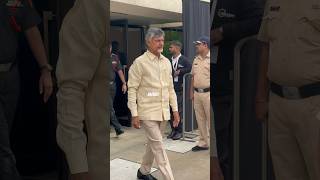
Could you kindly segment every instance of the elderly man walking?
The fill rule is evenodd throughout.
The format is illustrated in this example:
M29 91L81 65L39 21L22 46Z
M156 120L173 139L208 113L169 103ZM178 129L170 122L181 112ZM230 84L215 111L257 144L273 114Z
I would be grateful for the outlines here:
M162 123L170 119L170 105L172 109L174 118L173 126L175 127L179 124L180 118L177 105L177 98L174 89L172 74L172 69L170 61L162 55L164 43L164 33L161 29L155 28L150 28L146 35L146 39L147 51L135 60L129 70L128 89L128 106L132 114L132 123L135 128L140 128L140 122L144 128L148 142L147 143L146 151L142 161L142 164L137 174L138 179L147 180L156 180L150 173L153 162L155 160L160 170L162 175L165 180L174 180L173 175L167 155L162 143L162 133L160 128Z

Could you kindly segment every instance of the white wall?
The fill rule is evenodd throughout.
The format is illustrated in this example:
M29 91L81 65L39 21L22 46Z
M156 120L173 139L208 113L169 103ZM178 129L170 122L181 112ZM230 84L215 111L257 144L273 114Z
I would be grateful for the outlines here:
M133 5L150 8L156 9L173 12L180 13L182 13L182 0L111 0L111 5L113 1L114 2L119 2L127 4Z

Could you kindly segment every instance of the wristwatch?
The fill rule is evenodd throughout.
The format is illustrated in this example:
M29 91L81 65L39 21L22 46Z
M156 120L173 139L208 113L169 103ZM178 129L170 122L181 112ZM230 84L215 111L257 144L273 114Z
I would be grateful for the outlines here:
M45 69L51 72L53 69L51 65L47 63L47 64L41 66L40 68L41 70Z

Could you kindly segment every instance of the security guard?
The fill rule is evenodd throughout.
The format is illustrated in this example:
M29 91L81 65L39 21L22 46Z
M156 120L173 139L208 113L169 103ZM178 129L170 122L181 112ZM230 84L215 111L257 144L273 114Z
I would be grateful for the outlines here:
M32 5L31 1L9 0L1 0L0 3L0 180L14 180L19 179L19 175L15 166L15 159L10 147L10 143L9 138L19 94L19 76L16 57L18 42L18 37L19 33L23 32L27 39L39 65L41 70L41 74L39 84L40 93L43 94L43 99L46 103L52 92L51 66L48 63L45 52L44 46L42 42L40 33L37 26L40 22L40 19Z
M106 11L108 6L105 0L76 0L74 5L70 10L65 17L60 31L59 46L59 56L56 73L59 87L57 98L58 103L57 110L57 117L58 121L57 132L57 143L65 153L71 174L71 180L104 180L108 179L108 171L107 167L109 163L107 159L108 155L108 127L111 104L110 87L105 85L112 80L111 61L107 61L106 50L108 46L106 42L107 35L106 30L107 16ZM84 131L84 126L86 129L86 134Z
M140 121L144 129L148 140L146 148L146 152L143 158L141 166L137 174L138 179L149 180L156 180L150 173L153 162L155 160L159 168L164 180L174 180L173 174L170 165L166 152L163 145L161 127L165 121L170 120L170 105L172 109L174 118L173 126L176 128L180 120L177 103L177 98L174 89L172 74L172 69L170 61L161 54L163 50L164 40L164 33L161 29L155 28L150 28L146 35L147 52L137 58L133 63L129 70L128 89L128 106L132 115L132 123L135 128L140 128Z
M225 180L231 180L232 176L232 142L232 138L231 134L233 107L232 108L233 80L233 62L234 58L233 56L236 43L242 38L256 34L258 31L263 13L264 0L217 0L217 1L211 34L212 43L218 51L211 56L215 59L212 64L211 73L211 86L213 91L211 99L213 106L217 143L218 156Z
M256 117L262 120L266 118L267 109L268 109L269 143L275 174L277 180L320 180L320 174L320 86L320 2L311 0L303 1L269 0L266 5L265 12L259 35L259 39L264 42L261 61L258 88L256 99Z
M209 143L210 115L210 56L210 41L209 37L202 36L195 42L197 55L193 62L191 71L192 75L190 94L191 98L194 102L194 107L196 115L197 124L200 131L200 138L197 146L193 147L192 150L193 151L209 150Z

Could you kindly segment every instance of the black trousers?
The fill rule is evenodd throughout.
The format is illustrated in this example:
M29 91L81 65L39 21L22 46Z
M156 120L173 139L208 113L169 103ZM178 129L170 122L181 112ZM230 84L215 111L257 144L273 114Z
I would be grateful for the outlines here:
M173 117L171 118L170 123L170 124L172 131L176 131L180 133L182 133L183 129L183 121L182 123L183 115L183 91L176 91L177 98L178 108L180 119L181 119L178 126L174 128L173 125Z
M233 119L232 121L233 113L233 104L232 97L230 94L229 96L214 97L212 100L215 121L216 139L218 156L220 164L221 169L223 173L224 177L225 180L231 180L232 178L233 160L232 162L233 152L233 140L232 135L233 135L232 131Z
M112 96L111 101L112 101L111 104L112 108L111 106L111 112L110 116L111 124L114 128L116 132L120 131L122 127L118 120L113 107L113 103L116 93L116 89L115 82L112 86L111 84L111 91L110 91Z
M10 133L14 118L19 94L19 75L17 67L13 67L9 72L0 72L0 180L16 180L20 179L15 163L15 158L10 146Z

